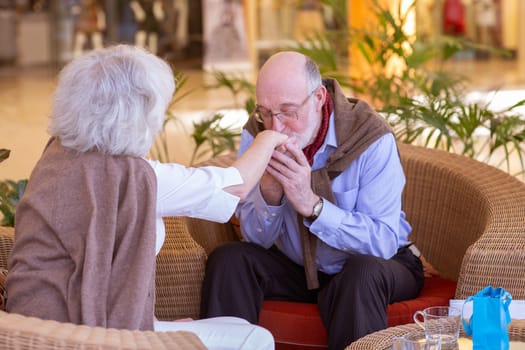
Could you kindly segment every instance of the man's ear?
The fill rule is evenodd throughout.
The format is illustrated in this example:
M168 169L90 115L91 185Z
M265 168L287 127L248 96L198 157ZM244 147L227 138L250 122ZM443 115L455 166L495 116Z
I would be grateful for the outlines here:
M319 110L320 110L325 103L326 101L326 97L328 93L326 87L323 85L321 85L314 94L313 98L315 99L317 104L318 104Z

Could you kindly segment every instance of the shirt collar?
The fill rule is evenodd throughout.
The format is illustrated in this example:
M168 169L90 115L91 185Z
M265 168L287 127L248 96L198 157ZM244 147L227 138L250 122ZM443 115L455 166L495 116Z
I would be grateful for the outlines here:
M334 111L332 111L329 121L329 125L325 140L319 151L324 152L327 146L331 146L332 147L337 148L337 140L336 135L335 124Z
M315 170L324 166L325 166L327 160L330 155L334 152L337 147L337 143L335 123L334 112L332 112L330 116L328 129L323 143L319 149L314 156L314 163L311 170Z

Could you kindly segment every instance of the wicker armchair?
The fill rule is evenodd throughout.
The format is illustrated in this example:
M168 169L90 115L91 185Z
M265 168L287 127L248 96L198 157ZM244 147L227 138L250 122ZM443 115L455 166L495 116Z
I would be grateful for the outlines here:
M457 279L455 299L463 299L476 293L487 285L502 286L513 295L513 299L525 299L525 184L513 177L494 168L467 158L442 152L403 146L401 152L407 176L407 193L412 195L404 201L410 221L417 222L413 238L430 261L446 274ZM368 349L372 350L390 349L393 335L402 335L419 328L414 323L401 326L393 327L366 336L348 346L347 350L357 349L361 350ZM510 340L525 342L525 320L513 320L509 327ZM426 217L424 226L420 226L423 220L421 216ZM447 221L455 223L451 226L445 225ZM430 207L434 208L430 214L426 212Z
M446 277L452 278L458 282L455 298L462 299L474 294L489 284L504 286L516 299L525 299L525 184L514 177L489 165L461 156L447 152L406 145L400 145L401 156L407 179L403 202L408 219L412 223L413 231L411 237L429 261Z

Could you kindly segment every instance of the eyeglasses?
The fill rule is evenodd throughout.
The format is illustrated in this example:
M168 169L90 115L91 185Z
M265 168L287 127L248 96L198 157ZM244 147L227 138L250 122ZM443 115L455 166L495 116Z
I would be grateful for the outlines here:
M275 113L268 109L262 106L256 105L253 115L258 122L263 123L271 121L273 117L277 118L281 123L289 122L294 120L298 120L298 112L306 103L313 94L317 91L318 87L315 87L300 104L288 104L285 110L281 110Z

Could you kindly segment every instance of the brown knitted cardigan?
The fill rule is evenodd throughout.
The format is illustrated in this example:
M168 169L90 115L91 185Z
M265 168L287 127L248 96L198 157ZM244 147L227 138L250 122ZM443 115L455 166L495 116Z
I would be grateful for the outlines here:
M28 186L17 209L15 229L15 244L10 258L7 282L8 296L7 311L64 322L111 328L153 330L154 305L156 178L153 170L144 159L127 156L110 156L95 152L79 153L62 146L57 139L51 139L31 175Z

